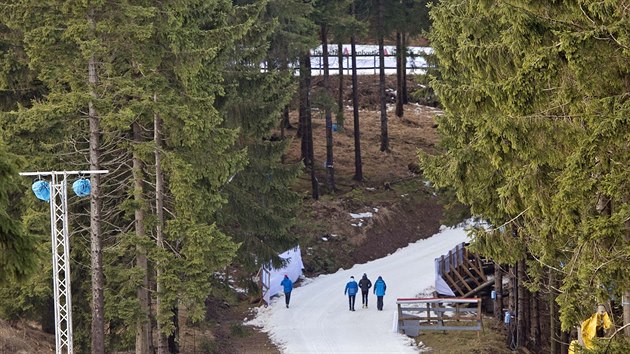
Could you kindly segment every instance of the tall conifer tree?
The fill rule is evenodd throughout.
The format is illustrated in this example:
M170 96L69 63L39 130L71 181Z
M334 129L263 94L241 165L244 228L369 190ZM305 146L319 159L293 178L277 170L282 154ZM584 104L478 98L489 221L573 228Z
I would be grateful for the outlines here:
M442 78L434 83L447 112L438 122L446 153L438 158L422 158L428 176L440 185L456 187L459 199L471 206L474 213L490 221L497 228L477 231L475 242L479 250L495 259L512 262L530 253L536 260L527 268L530 278L541 281L547 269L564 278L558 280L562 292L558 298L563 330L568 329L591 315L593 304L624 296L629 273L626 266L628 242L626 224L628 207L627 168L612 161L627 161L629 152L622 146L629 136L627 82L629 57L626 50L628 43L623 31L628 21L622 5L588 1L584 4L560 3L542 5L521 1L490 6L484 1L473 2L443 1L432 11L433 25L432 44L438 57ZM518 229L517 240L498 227L505 223ZM555 272L564 267L572 272Z

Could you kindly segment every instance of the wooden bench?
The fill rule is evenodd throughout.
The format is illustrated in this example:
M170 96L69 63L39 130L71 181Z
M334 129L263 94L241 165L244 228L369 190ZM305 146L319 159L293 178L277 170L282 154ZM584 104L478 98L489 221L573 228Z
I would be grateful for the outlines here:
M418 335L420 331L437 330L443 331L458 330L463 330L482 331L481 299L477 298L397 298L398 316L398 331L410 336L414 337Z

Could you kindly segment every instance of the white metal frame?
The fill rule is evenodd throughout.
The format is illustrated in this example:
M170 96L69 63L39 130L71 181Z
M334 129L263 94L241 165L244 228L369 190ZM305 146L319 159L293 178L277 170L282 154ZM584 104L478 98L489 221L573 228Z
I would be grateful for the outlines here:
M67 176L72 175L106 174L108 170L93 170L91 171L58 171L36 172L21 172L21 176L50 177L50 210L53 278L54 294L56 354L73 354L72 317L70 259L67 196Z

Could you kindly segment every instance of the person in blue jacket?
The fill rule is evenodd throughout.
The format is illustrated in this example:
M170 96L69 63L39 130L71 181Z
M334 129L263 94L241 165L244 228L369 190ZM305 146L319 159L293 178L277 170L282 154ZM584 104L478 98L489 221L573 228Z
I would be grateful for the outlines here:
M291 295L291 292L293 288L293 282L289 279L288 275L285 274L283 279L280 284L281 286L282 284L285 296L286 309L287 308L289 308L289 304Z
M348 295L349 305L349 310L351 311L355 311L354 307L355 303L356 295L358 291L358 285L353 276L351 276L349 281L346 285L344 292L344 296L346 294Z
M373 292L377 297L377 309L380 311L384 310L383 309L383 298L385 294L386 290L386 284L380 275L377 280L376 280L374 284L374 288Z

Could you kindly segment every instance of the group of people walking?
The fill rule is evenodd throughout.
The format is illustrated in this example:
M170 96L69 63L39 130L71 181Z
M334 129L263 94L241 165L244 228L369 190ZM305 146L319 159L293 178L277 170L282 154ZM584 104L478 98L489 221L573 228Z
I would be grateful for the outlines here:
M355 299L359 289L361 289L362 299L362 308L368 308L368 297L370 288L372 288L372 282L368 279L367 274L364 273L361 279L357 284L353 276L350 277L350 281L347 283L344 291L344 295L348 294L349 308L350 311L355 311ZM377 309L382 312L383 309L383 300L386 290L386 284L380 275L375 282L373 292L377 297ZM280 285L283 287L285 298L285 303L287 309L289 305L293 288L293 283L286 273Z
M368 279L367 274L364 273L358 284L352 275L349 281L346 285L344 292L344 295L348 294L349 308L350 311L355 311L355 299L359 289L361 289L362 299L362 308L368 308L368 301L369 289L372 288L372 282ZM377 309L382 312L383 309L383 300L386 290L386 284L380 275L375 282L373 292L377 297Z

